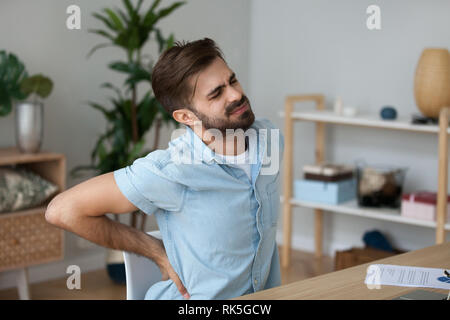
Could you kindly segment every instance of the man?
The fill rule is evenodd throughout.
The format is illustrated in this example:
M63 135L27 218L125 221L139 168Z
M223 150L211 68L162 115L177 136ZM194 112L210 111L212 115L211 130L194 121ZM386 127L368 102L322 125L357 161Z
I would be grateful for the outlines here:
M227 65L220 50L211 39L206 39L186 43L179 43L162 54L153 70L152 85L156 98L175 120L187 126L185 133L170 142L167 149L154 151L136 161L130 166L92 178L60 194L51 201L46 212L47 221L105 247L132 252L150 258L160 267L163 279L149 288L145 299L226 299L280 285L280 269L278 252L275 237L279 203L278 169L283 147L283 138L268 120L256 120L250 105L235 74ZM106 213L127 213L139 209L148 214L155 214L162 237L162 241L130 227L107 218Z

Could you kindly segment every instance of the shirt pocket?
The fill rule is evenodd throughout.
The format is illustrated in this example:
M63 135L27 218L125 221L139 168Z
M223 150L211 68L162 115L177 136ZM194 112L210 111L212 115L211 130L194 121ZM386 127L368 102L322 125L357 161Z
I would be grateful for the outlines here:
M270 222L270 226L272 227L277 225L278 219L278 215L280 203L279 179L279 173L278 173L275 178L266 185L267 204L268 212L268 221Z

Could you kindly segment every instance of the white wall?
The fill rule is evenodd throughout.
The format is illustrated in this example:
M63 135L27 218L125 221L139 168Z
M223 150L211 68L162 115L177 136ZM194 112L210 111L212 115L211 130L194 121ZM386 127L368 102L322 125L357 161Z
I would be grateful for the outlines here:
M37 1L15 0L1 0L0 5L0 48L17 54L24 63L31 74L41 72L51 77L55 84L53 93L45 102L45 124L43 149L64 153L67 158L67 172L77 165L90 164L90 155L98 135L103 133L106 124L101 114L87 105L86 101L105 103L110 92L98 88L102 82L109 81L121 85L123 78L107 68L109 62L125 58L120 49L107 48L97 51L89 60L85 57L93 46L104 41L100 36L88 33L88 29L103 27L91 14L105 7L121 6L121 1L101 0L94 1L84 0L43 0ZM174 31L177 40L194 40L206 37L212 37L222 49L229 64L236 72L245 88L248 82L248 59L249 1L191 0L162 21L160 25L164 35ZM97 246L84 249L79 247L76 235L66 232L66 258L63 262L29 268L31 282L64 276L66 268L69 264L78 264L83 272L104 266L104 249ZM0 147L14 146L14 113L0 119ZM76 4L81 8L82 30L67 30L66 25L66 8L72 4ZM0 273L0 288L14 286L15 280L13 272ZM166 148L171 132L167 127L161 133L161 148ZM157 59L156 46L151 44L145 51ZM67 186L71 187L85 179L72 179L68 177ZM162 1L161 7L167 6L175 1ZM149 132L148 146L152 146L152 132ZM147 8L153 1L145 1L143 7ZM153 225L150 218L149 228Z
M401 116L418 113L413 96L413 84L415 68L423 47L450 47L450 1L416 1L318 0L314 1L296 0L271 1L267 0L256 0L251 2L249 94L253 106L262 114L271 118L282 128L284 123L277 113L283 109L286 95L294 94L321 93L325 95L328 108L332 108L335 96L342 96L345 105L356 106L361 110L377 114L383 105L394 105ZM410 167L405 184L405 191L427 189L437 191L437 139L434 135L385 131L352 127L341 127L329 126L327 130L326 158L332 161L352 163L357 158L364 158L370 163L385 163ZM334 250L363 245L362 236L366 230L380 229L396 247L409 250L432 245L435 239L435 234L433 229L341 215L325 212L324 251L333 256ZM314 162L314 124L301 122L295 126L295 178L302 178L302 165ZM312 209L296 208L293 215L293 247L314 251L314 217ZM378 4L381 9L382 29L378 31L369 31L366 26L366 8L371 4ZM295 108L312 108L311 103ZM281 242L281 216L278 235Z

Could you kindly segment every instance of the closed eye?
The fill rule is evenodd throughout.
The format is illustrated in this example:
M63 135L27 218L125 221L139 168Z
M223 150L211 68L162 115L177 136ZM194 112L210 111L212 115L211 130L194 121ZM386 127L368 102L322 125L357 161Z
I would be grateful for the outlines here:
M217 99L222 93L224 85L223 85L219 87L217 87L213 92L209 93L211 94L215 93L214 96L211 96L210 100L215 99ZM234 73L233 73L228 81L230 85L232 85L239 82L236 78L236 74Z
M221 95L223 91L224 86L221 86L219 89L218 87L214 95L214 96L211 97L211 99L215 99L221 96Z

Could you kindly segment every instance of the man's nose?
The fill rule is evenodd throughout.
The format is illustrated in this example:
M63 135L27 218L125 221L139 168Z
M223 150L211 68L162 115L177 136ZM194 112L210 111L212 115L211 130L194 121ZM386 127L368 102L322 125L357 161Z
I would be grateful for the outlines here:
M231 103L238 101L240 101L242 98L242 92L236 88L231 86L229 88L228 86L227 94L228 102Z

